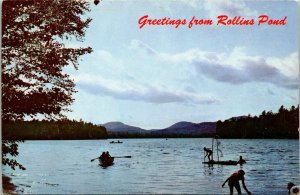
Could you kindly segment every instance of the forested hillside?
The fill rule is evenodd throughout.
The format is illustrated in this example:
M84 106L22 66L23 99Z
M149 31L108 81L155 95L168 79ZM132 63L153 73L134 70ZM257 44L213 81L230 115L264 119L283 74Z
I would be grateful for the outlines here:
M277 113L263 111L260 116L254 116L236 117L223 121L217 121L217 127L216 132L220 137L225 138L276 138L283 139L287 138L292 139L298 139L299 111L299 104L297 107L293 106L289 109L283 107L282 105L279 109Z

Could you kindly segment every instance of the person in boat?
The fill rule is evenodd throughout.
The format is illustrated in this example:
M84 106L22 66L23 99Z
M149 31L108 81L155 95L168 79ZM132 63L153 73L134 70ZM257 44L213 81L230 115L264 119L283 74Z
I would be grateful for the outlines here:
M106 158L111 158L111 157L108 151L106 153Z
M243 159L241 155L239 161L238 159L238 164L242 165L242 164L246 163L246 160Z
M295 184L291 182L289 182L287 186L288 192L289 195L299 195L300 193L300 187L299 186L295 186Z
M251 194L251 192L246 188L245 181L244 177L245 173L243 170L240 170L230 175L222 185L223 188L226 182L228 182L228 184L230 191L230 195L233 195L233 189L234 187L237 191L239 195L241 195L241 190L239 182L240 179L242 182L243 187L248 194Z
M102 162L106 157L106 153L104 152L103 151L99 158Z
M213 151L205 147L203 148L205 152L205 155L204 160L207 156L209 161L212 160L210 158L213 153Z

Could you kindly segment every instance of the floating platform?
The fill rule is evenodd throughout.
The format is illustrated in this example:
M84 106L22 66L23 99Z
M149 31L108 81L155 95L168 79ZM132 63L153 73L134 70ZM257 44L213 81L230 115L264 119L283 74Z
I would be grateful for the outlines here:
M231 161L233 160L225 161L218 161L210 160L212 161L203 162L203 164L207 164L211 165L215 164L224 165L236 165L240 163L237 161Z

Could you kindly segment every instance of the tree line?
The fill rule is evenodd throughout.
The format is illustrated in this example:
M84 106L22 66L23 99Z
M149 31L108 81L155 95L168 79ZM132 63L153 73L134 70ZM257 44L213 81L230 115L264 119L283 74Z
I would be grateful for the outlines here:
M107 134L106 128L102 126L98 126L89 122L85 122L81 120L80 121L72 120L64 119L66 120L53 121L55 120L40 120L42 121L37 120L27 121L12 121L8 123L3 124L3 129L2 136L4 140L68 140L73 139L71 140L78 139L107 139L108 135Z
M223 121L217 121L216 134L223 138L265 138L269 139L273 138L288 139L298 139L299 137L298 133L299 119L299 104L298 107L292 106L288 109L283 106L280 107L277 113L263 111L259 116L249 116L234 117L230 119Z

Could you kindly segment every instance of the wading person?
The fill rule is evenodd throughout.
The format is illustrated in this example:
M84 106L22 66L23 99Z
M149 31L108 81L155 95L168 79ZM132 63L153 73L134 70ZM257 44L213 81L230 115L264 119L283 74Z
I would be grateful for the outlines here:
M242 164L246 163L246 162L241 155L239 161L238 159L238 164L242 165Z
M211 160L210 157L212 156L213 152L213 151L205 147L203 148L205 152L205 155L204 160L207 156L208 158L209 162Z
M240 171L233 173L230 177L229 176L226 180L222 185L223 188L226 182L228 182L228 184L230 191L230 195L233 195L233 188L237 188L236 189L238 193L238 195L241 195L241 190L239 182L240 179L242 182L243 187L248 194L252 194L251 193L246 187L244 179L245 172L242 170L238 170Z
M295 186L295 184L291 182L289 182L287 186L288 192L289 195L299 195L300 193L300 186Z

